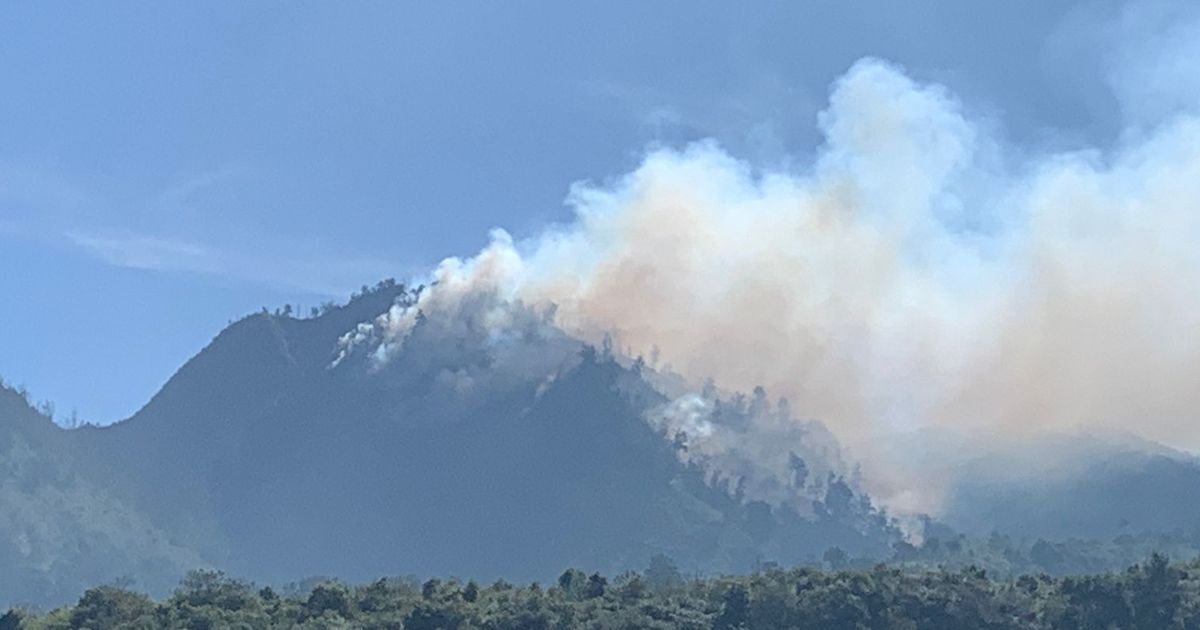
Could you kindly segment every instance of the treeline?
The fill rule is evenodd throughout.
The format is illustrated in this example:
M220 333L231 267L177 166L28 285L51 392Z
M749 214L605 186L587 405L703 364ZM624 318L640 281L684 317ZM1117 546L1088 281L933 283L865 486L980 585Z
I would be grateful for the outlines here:
M1044 574L997 580L979 568L915 570L879 565L868 569L831 571L812 568L783 569L771 567L747 576L685 579L666 558L657 558L646 571L627 573L611 578L568 569L553 585L515 586L502 581L486 586L455 580L382 579L360 587L327 580L283 589L262 588L215 572L192 572L169 598L159 602L121 586L100 586L87 591L76 604L39 615L15 609L0 617L0 629L298 628L459 629L521 630L590 628L603 629L777 629L900 628L1141 629L1200 628L1200 563L1172 564L1156 553L1146 561L1119 572L1055 578Z
M398 289L401 297L406 303L415 303L425 288L423 284L412 288L402 283L398 283L394 278L385 278L372 286L364 285L357 291L350 293L350 302ZM300 304L285 304L272 310L265 306L261 307L260 314L271 315L278 317L303 319L302 318L314 319L335 311L345 305L334 300L322 301L318 306L310 306L306 316Z
M1182 561L1189 561L1200 557L1200 531L1146 532L1119 535L1110 540L1074 539L1048 541L1043 539L1018 539L994 532L986 536L968 536L930 522L925 528L926 539L919 545L902 542L895 543L888 557L852 557L835 547L826 551L822 558L824 566L835 570L869 568L880 562L916 569L979 567L995 577L1012 578L1027 574L1047 574L1053 576L1105 573L1133 565L1157 552Z

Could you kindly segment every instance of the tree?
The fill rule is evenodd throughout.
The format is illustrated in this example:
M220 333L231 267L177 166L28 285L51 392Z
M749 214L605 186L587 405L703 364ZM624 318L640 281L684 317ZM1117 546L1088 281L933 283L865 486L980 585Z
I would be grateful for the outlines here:
M650 592L647 582L642 576L634 572L627 572L618 577L615 582L616 590L621 600L627 603L631 603L649 596Z
M1120 582L1110 576L1064 577L1059 588L1066 600L1065 622L1061 625L1088 629L1093 628L1128 627L1130 623L1130 610Z
M588 578L581 570L571 568L565 571L559 577L557 582L559 587L567 598L573 600L578 600L585 596Z
M0 616L0 630L19 630L23 622L27 616L22 612L16 609L10 609L2 616Z
M464 619L461 611L449 606L428 601L422 601L414 608L404 620L403 627L407 630L455 630L463 624Z
M660 593L672 591L682 587L684 580L673 559L664 554L656 554L651 558L648 566L644 573L647 584L653 590Z
M750 614L750 601L748 589L743 583L736 582L727 589L722 599L722 606L713 626L714 630L729 630L747 628Z
M462 590L463 600L469 603L474 603L478 598L480 589L478 584L473 580L469 580Z
M1179 571L1170 566L1167 557L1155 552L1149 560L1134 572L1131 587L1131 605L1133 612L1133 620L1132 627L1141 629L1166 628L1171 625L1180 606L1181 600Z
M846 567L849 561L848 556L845 551L840 548L835 546L830 548L825 551L822 558L829 566L833 570L840 570Z
M102 586L87 590L73 609L70 619L73 628L88 628L92 630L106 630L131 623L141 617L151 615L155 606L147 596L113 586Z
M36 629L147 630L154 628L404 628L408 630L549 630L553 628L628 628L705 630L774 630L808 628L1008 628L1019 630L1055 628L1086 630L1200 628L1200 589L1195 588L1192 571L1200 570L1200 561L1173 566L1164 555L1156 554L1123 572L1055 578L1045 574L1014 579L997 578L976 567L919 571L881 565L869 570L831 572L809 567L788 570L776 567L744 577L698 578L676 592L651 592L640 574L628 572L610 582L598 573L587 576L575 568L564 572L555 588L544 591L536 582L521 588L501 581L485 589L474 582L430 580L422 587L415 581L382 579L353 589L336 582L316 583L306 595L279 596L209 571L192 573L172 598L157 606L145 596L114 585L90 589L75 606L62 607L41 616L15 609L0 617L0 630ZM678 571L665 557L651 564L668 577Z
M174 597L177 602L184 602L194 607L211 606L228 610L240 610L250 606L257 602L257 596L252 586L248 583L231 578L219 571L197 570L187 574L176 591Z
M807 465L803 458L793 452L789 452L789 467L792 473L792 485L797 488L804 488L808 480L809 470Z
M428 600L434 599L440 591L441 585L441 581L436 578L431 578L422 584L422 598Z
M328 610L340 617L348 619L353 617L353 604L349 589L340 583L332 582L326 582L313 589L305 603L305 613L312 617L319 617Z
M587 579L583 594L586 599L593 599L603 597L606 591L607 585L607 580L598 573L595 573Z
M1044 540L1039 539L1032 547L1030 551L1030 559L1039 567L1048 571L1052 571L1057 568L1064 558L1062 553L1052 544Z

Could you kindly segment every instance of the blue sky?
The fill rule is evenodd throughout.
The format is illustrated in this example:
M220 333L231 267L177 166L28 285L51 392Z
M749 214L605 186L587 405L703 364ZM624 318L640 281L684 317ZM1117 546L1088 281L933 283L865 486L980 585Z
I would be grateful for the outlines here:
M313 305L387 276L411 277L447 255L473 253L497 225L520 237L568 216L562 202L571 182L617 176L634 166L647 145L714 137L734 154L768 166L805 157L819 141L815 120L834 78L868 54L897 62L916 78L941 82L1021 144L1063 146L1109 143L1118 131L1121 105L1110 89L1107 36L1121 5L1042 0L1025 2L834 2L708 3L704 2L254 3L5 3L0 15L0 376L91 421L108 422L128 416L230 320L267 305Z

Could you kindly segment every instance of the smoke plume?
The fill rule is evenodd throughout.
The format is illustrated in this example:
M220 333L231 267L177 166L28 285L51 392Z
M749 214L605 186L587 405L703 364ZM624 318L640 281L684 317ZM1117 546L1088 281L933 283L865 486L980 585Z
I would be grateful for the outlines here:
M927 480L905 478L883 455L872 459L872 445L894 433L926 427L965 428L990 441L1051 429L1123 431L1183 448L1200 446L1200 117L1186 112L1127 136L1113 149L1040 154L1010 148L941 86L919 84L889 63L868 59L855 64L832 88L828 108L818 117L825 144L800 168L761 171L709 142L650 150L637 170L610 182L577 184L568 195L576 220L517 243L501 230L474 259L443 261L418 305L395 310L359 333L380 336L379 359L400 347L417 316L452 310L468 295L488 295L482 321L500 330L512 323L511 303L535 310L580 339L611 335L617 348L660 359L695 384L709 377L723 388L747 392L759 385L803 415L821 420L843 441L858 444L874 489L902 508L930 508L912 493Z

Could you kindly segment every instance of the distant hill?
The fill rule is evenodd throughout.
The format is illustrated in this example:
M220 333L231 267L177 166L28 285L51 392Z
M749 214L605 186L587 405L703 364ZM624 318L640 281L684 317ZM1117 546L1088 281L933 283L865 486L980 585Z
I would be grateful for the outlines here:
M0 600L7 602L49 602L73 600L87 584L127 580L160 585L177 578L181 571L207 564L196 551L178 543L123 495L113 490L107 481L90 475L68 432L59 428L29 405L24 396L7 387L0 387L0 565Z
M1036 475L998 476L997 467L1020 467L1019 461L992 457L973 462L960 472L961 478L946 507L945 519L964 531L980 533L996 530L1018 537L1056 539L1076 538L1109 540L1120 536L1145 532L1179 532L1200 538L1200 464L1192 457L1158 448L1110 443L1074 435L1078 460L1068 467ZM1043 456L1068 449L1066 444L1041 448Z
M967 429L927 428L893 435L874 441L867 452L892 465L899 465L907 477L940 481L939 525L979 537L998 531L1019 540L1065 540L1071 538L1110 541L1117 537L1147 533L1181 533L1200 541L1200 461L1195 456L1128 434L1092 431L1024 433L1005 439L982 440Z

